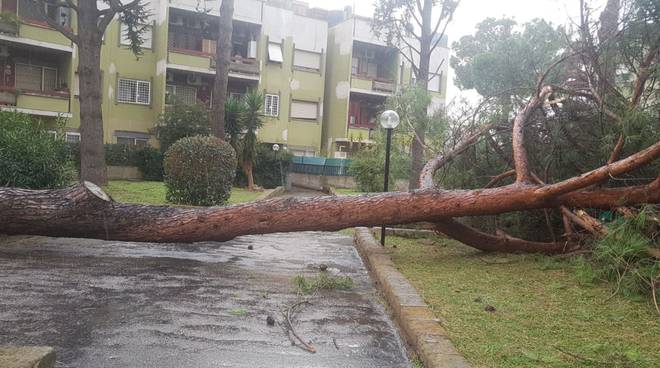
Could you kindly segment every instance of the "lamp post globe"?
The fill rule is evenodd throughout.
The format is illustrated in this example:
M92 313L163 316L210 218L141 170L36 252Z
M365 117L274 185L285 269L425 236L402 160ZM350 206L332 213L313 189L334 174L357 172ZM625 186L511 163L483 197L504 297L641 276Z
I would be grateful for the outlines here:
M392 129L396 128L399 124L400 123L400 119L399 114L392 110L385 110L381 115L379 119L380 124L383 128L388 129Z
M272 149L274 150L272 151L278 152L280 148L279 144L273 144Z

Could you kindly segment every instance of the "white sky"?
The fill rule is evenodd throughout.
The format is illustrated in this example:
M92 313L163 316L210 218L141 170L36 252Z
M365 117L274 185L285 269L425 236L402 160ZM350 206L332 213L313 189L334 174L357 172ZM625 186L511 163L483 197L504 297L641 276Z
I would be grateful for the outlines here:
M465 35L473 34L477 23L488 17L500 18L504 16L512 17L520 24L536 18L543 18L557 25L571 23L570 19L575 20L579 13L579 0L462 0L447 31L450 44ZM304 0L314 7L330 9L341 9L345 6L353 6L355 14L372 17L375 0ZM447 103L456 97L461 96L473 98L476 94L472 91L462 92L453 85L454 73L451 69L449 72L448 97Z

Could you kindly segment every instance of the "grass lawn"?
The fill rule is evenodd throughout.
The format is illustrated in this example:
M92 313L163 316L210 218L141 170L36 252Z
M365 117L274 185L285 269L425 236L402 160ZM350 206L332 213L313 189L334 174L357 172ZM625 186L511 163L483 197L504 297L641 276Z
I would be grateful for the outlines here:
M388 246L396 244L397 248L390 250L397 267L417 288L445 327L458 350L477 367L660 367L660 320L650 302L629 300L619 296L610 297L611 289L606 285L581 285L570 263L543 256L483 254L454 241L438 237L433 239L437 244L429 244L428 240L415 240L388 236ZM484 309L489 305L496 309L492 313Z
M166 189L164 183L160 182L146 181L110 181L105 189L117 202L158 205L170 204L166 200ZM234 187L232 191L228 204L233 204L247 202L255 200L262 192L250 192L245 189Z

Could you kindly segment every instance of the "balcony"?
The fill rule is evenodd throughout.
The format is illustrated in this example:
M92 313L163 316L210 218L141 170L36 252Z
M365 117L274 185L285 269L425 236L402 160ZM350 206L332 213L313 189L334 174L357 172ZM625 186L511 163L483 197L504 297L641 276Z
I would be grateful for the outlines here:
M362 93L370 93L376 95L391 95L395 90L395 84L394 80L397 60L396 50L385 47L356 41L353 47L353 53L351 69L351 90Z
M58 49L71 52L71 42L59 32L49 26L44 14L52 21L56 22L66 27L70 26L70 12L68 8L56 6L50 3L39 5L35 2L31 0L4 0L2 6L3 11L0 17L0 39L6 40L14 42ZM43 13L37 6L44 6Z
M197 13L174 8L170 8L169 32L168 37L169 56L168 61L172 65L188 67L188 69L179 67L179 69L208 74L215 74L216 64L215 60L217 44L216 45L218 22L217 17ZM238 21L234 21L234 30L232 36L232 62L230 66L230 72L235 73L234 77L248 76L248 79L260 73L257 57L257 40L260 31L259 26Z
M67 92L48 92L38 91L20 90L2 87L0 90L0 99L1 109L7 111L14 111L26 113L33 115L58 117L71 117L70 108L70 94Z

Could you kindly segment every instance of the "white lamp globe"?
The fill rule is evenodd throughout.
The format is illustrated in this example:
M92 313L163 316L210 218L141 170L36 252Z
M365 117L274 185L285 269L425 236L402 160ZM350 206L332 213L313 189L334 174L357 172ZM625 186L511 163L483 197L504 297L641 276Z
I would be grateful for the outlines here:
M380 123L381 126L386 129L392 129L396 128L399 124L400 120L399 116L395 111L391 110L387 110L382 113L379 119Z
M275 152L279 151L280 147L279 144L273 144L272 148Z

